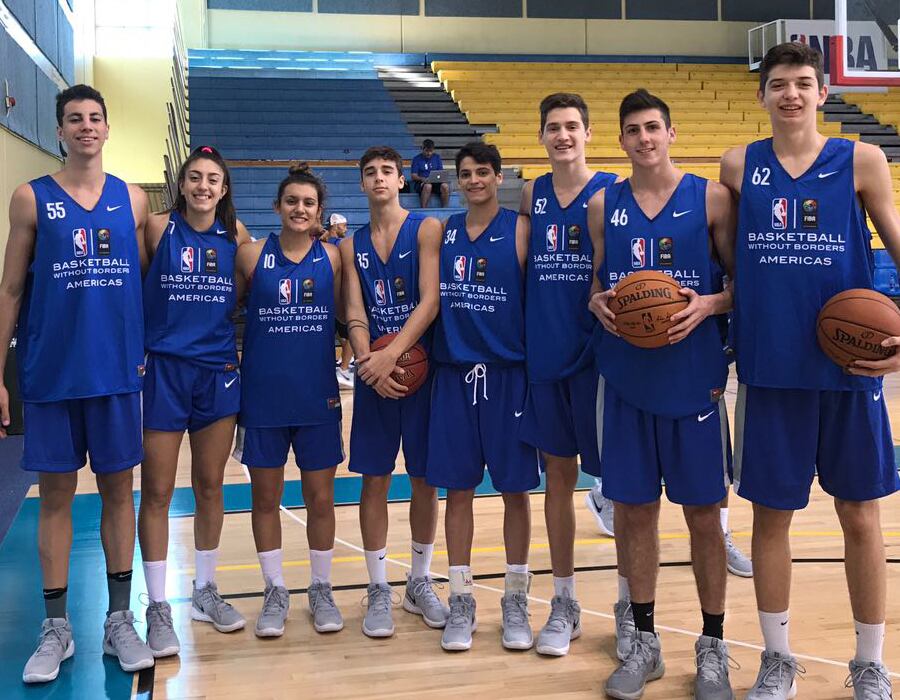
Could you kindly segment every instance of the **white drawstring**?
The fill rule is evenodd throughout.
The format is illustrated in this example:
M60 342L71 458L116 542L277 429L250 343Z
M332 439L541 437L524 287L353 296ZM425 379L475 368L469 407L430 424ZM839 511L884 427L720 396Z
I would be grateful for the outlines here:
M479 363L474 365L472 369L465 375L465 382L468 384L474 384L473 389L473 406L478 404L477 389L479 380L482 380L483 398L488 401L486 382L486 375L487 369L484 363Z

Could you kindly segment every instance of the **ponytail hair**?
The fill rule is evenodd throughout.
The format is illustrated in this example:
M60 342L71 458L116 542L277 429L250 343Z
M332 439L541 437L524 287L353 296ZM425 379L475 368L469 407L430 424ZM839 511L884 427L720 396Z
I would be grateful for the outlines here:
M289 167L288 175L280 182L278 189L276 198L274 203L276 207L279 205L285 190L288 185L295 184L308 184L315 188L317 195L320 211L324 210L326 195L326 187L324 183L311 169L308 163L302 162Z
M182 165L177 175L177 195L172 209L185 217L187 208L186 199L181 190L188 170L192 164L201 159L209 160L217 165L223 171L223 181L224 195L216 206L216 216L227 232L228 241L235 242L237 238L237 218L233 202L230 173L225 161L216 149L210 146L200 146L192 152Z

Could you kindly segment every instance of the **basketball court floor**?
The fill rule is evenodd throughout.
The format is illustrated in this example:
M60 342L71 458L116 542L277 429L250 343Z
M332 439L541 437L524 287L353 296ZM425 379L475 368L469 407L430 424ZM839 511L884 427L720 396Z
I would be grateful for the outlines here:
M583 634L565 658L538 657L534 651L508 652L500 646L500 599L503 587L502 500L485 483L477 500L473 561L479 624L471 651L451 654L440 649L440 634L397 606L395 637L375 641L360 632L367 579L357 518L360 480L341 466L337 486L337 538L333 575L335 598L345 617L345 630L324 636L313 631L306 607L309 563L298 469L289 465L282 517L286 575L292 609L283 638L258 640L251 631L262 602L263 584L250 532L250 483L242 466L231 459L226 471L225 518L218 575L219 590L249 620L246 629L226 636L190 619L193 550L189 455L185 440L171 516L168 593L182 645L181 656L159 660L155 668L134 676L120 672L116 661L101 654L102 623L106 602L103 559L99 536L99 500L91 474L83 469L74 511L75 527L68 601L78 649L54 684L26 687L21 682L21 669L32 650L43 614L36 543L37 513L36 488L32 489L0 549L0 698L17 698L355 698L460 697L481 698L597 698L616 663L612 606L616 598L615 541L599 534L583 499L591 480L582 476L577 494L577 594L582 606ZM799 697L821 700L852 697L843 684L855 643L843 569L841 535L830 498L815 485L810 508L796 515L792 530L794 565L791 617L792 648L807 671L799 683ZM667 668L664 678L647 686L646 699L691 698L695 642L701 620L690 565L688 535L679 509L664 501L661 518L661 559L656 618ZM761 647L751 580L728 576L726 633L734 663L731 682L740 698L755 679ZM882 503L883 528L889 562L886 663L900 683L900 500L897 496ZM409 481L400 467L394 475L387 569L399 601L410 560L408 520ZM541 492L533 495L531 622L536 633L546 619L553 588ZM732 495L731 522L736 543L749 554L751 513L750 504ZM146 595L137 551L132 605L142 634ZM900 378L891 377L885 390L895 429L900 433ZM432 571L445 576L447 561L441 519ZM343 391L345 445L352 414L352 392ZM732 378L727 396L733 408L736 387Z

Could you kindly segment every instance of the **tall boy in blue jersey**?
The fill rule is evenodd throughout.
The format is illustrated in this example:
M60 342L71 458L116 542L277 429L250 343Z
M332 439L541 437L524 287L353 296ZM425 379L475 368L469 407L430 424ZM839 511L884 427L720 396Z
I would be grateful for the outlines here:
M574 562L575 515L572 498L578 475L578 455L584 472L600 476L593 408L596 402L596 373L588 342L596 322L587 307L591 283L592 245L587 228L587 204L605 186L616 180L613 174L592 172L586 164L585 147L591 136L587 106L579 95L560 93L547 96L540 105L541 127L539 138L546 149L553 172L526 184L522 194L520 213L531 218L531 237L526 278L526 355L529 390L520 432L522 439L542 451L546 475L545 517L549 540L555 592L549 619L536 641L538 653L561 656L568 652L570 640L580 636L580 609L575 597Z
M421 614L430 627L444 627L448 611L435 596L429 573L437 520L437 491L425 482L428 421L431 394L430 381L408 398L404 387L390 376L402 371L397 365L398 358L418 341L429 347L429 329L439 309L438 268L442 225L437 219L412 214L401 207L398 194L403 185L402 158L390 147L371 147L360 160L361 185L369 201L370 222L341 246L348 331L358 366L350 444L350 470L363 475L360 522L369 578L368 608L363 624L363 633L373 637L392 636L394 629L391 610L391 589L387 582L385 561L388 523L387 495L401 441L412 493L409 514L412 541L412 565L406 588L407 610ZM390 332L398 334L385 348L372 352L369 344Z
M791 565L789 529L794 511L806 507L815 473L823 490L833 497L845 540L845 566L858 643L850 669L855 698L889 698L891 682L882 661L886 599L886 566L878 500L900 489L893 453L891 431L882 394L882 375L900 370L900 353L880 362L855 362L846 372L827 358L816 343L816 317L822 305L833 295L846 289L873 286L870 238L864 213L868 212L895 263L900 261L900 217L894 207L890 173L882 150L866 143L826 137L817 131L816 109L827 99L820 53L798 42L773 46L761 62L758 98L769 113L774 137L728 151L722 158L721 180L740 197L735 284L735 335L739 389L736 423L735 474L738 494L754 502L752 552L759 617L765 644L760 671L748 699L794 697L797 666L788 642ZM885 347L900 346L900 337L884 340Z
M149 203L142 190L103 172L101 151L110 131L103 97L91 87L79 84L57 95L57 135L69 155L61 171L17 187L10 203L10 230L0 291L0 378L17 321L20 380L27 428L22 468L39 472L40 504L38 545L42 568L46 614L38 647L23 671L24 682L44 682L57 678L60 663L75 652L66 606L69 557L72 539L71 509L81 467L89 454L102 502L101 536L106 557L109 603L103 643L104 652L117 656L124 671L133 671L153 666L153 655L135 631L129 603L136 520L132 496L132 468L142 460L140 391L144 372L141 270L146 263L143 238ZM0 384L0 438L9 424L9 400L6 388Z
M669 148L676 138L666 103L642 89L625 97L620 107L620 143L632 163L631 176L609 186L588 204L596 276L589 306L603 324L592 340L600 374L596 415L604 494L615 502L619 564L627 571L635 629L629 648L617 650L622 664L608 679L605 690L610 697L630 699L641 697L646 682L660 678L664 671L659 639L654 630L654 603L659 562L658 525L662 478L669 500L682 505L691 537L691 552L703 619L703 632L695 646L698 671L694 691L696 700L729 700L734 697L729 682L727 648L723 640L726 559L718 508L729 482L730 444L723 395L729 369L716 317L731 310L732 293L722 289L722 267L732 270L734 211L729 191L721 185L680 171L669 160ZM641 269L665 272L682 285L680 292L689 302L688 307L674 316L667 346L652 349L636 348L617 335L612 308L621 308L628 300L616 294L616 284Z
M435 334L434 358L437 364L433 390L426 480L433 486L447 488L446 532L449 564L450 615L442 636L442 647L447 650L470 649L476 624L471 567L471 552L474 527L473 497L487 466L494 488L502 494L504 503L504 537L507 565L505 592L502 601L502 645L510 649L529 649L534 644L527 611L528 570L527 563L530 534L529 491L539 484L537 452L517 438L527 388L524 339L524 270L528 245L528 219L500 206L496 193L502 180L500 153L495 146L470 142L455 155L460 189L466 196L468 212L451 216L445 225L440 262L441 310Z

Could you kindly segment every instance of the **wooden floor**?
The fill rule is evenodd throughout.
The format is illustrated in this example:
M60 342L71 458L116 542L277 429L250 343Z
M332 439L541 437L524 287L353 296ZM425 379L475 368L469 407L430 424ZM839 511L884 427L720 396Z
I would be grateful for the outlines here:
M305 593L292 594L290 619L283 638L259 641L251 631L261 605L262 582L246 512L226 515L217 584L248 620L247 629L226 636L208 626L189 620L193 557L191 518L172 519L168 591L182 645L181 656L157 662L153 698L406 698L455 696L465 698L601 698L604 680L615 667L612 608L616 595L614 540L598 534L581 492L575 494L577 515L577 595L582 606L583 634L565 658L543 658L533 652L508 652L500 646L499 601L503 588L502 501L498 496L477 498L473 573L477 576L478 628L471 651L452 654L440 650L440 633L398 607L395 611L396 635L388 640L372 641L361 633L366 576L355 506L338 507L334 572L335 598L345 617L345 629L337 634L317 635L309 621ZM791 625L792 648L807 671L799 686L799 697L821 700L852 697L843 684L855 642L842 562L842 541L830 499L815 486L811 506L795 517L792 535L794 567ZM694 673L693 646L701 621L689 560L688 538L679 509L664 502L661 519L661 558L665 564L659 578L656 619L667 668L666 677L647 686L646 699L691 698ZM731 656L740 667L731 672L736 695L740 698L756 678L760 641L751 580L729 576L726 627ZM900 672L900 498L895 496L882 504L884 534L889 558L886 664ZM546 619L553 590L541 494L532 496L534 526L530 566L534 572L530 608L535 634ZM304 589L310 580L303 509L282 512L287 585L292 589ZM410 561L407 504L391 504L388 579L403 581ZM751 514L748 502L732 496L731 521L736 543L749 553ZM443 576L447 567L443 525L439 525L433 571ZM893 419L900 408L900 380L892 379L885 386ZM229 461L226 483L245 483L247 478L240 464ZM183 446L178 485L189 486L189 452ZM344 430L347 435L352 411L350 392L344 392ZM82 470L81 492L95 491L89 472ZM288 479L300 478L297 469L288 468ZM728 396L733 405L733 381Z

